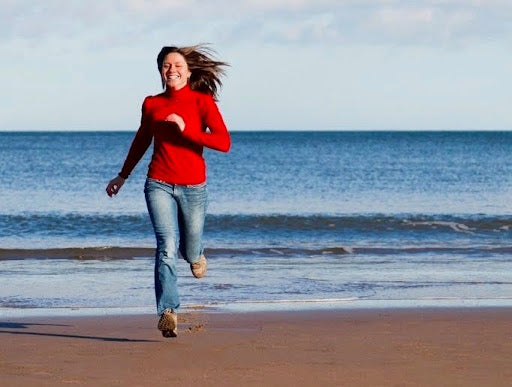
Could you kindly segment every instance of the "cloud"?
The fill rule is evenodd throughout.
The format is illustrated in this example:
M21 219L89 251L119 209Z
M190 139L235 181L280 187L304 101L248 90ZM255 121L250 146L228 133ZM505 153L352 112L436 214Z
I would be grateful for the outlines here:
M215 2L204 0L92 0L88 1L72 0L46 0L40 3L29 0L6 0L0 6L0 39L19 39L32 40L81 38L95 46L98 41L133 43L156 31L174 36L185 36L198 37L213 34L210 40L220 40L230 43L242 42L247 39L265 42L288 43L310 43L314 42L368 44L464 44L471 40L496 39L510 39L512 35L512 2L503 0L444 0L404 1L384 0L377 1L359 0L219 0Z
M471 29L475 26L478 16L475 10L461 9L455 9L447 10L440 8L431 7L425 8L392 8L386 7L376 11L365 21L365 27L367 31L373 31L375 35L381 39L385 39L404 42L416 42L427 43L446 42L455 40L459 35L470 36L472 33Z

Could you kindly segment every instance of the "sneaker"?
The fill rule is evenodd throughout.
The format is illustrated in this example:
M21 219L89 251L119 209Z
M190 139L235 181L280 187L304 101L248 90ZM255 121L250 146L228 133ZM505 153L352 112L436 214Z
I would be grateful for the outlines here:
M205 276L207 269L207 262L206 258L203 253L197 262L193 263L190 265L192 273L196 278L201 278Z
M177 337L177 313L171 309L165 309L160 318L158 324L158 328L162 333L162 337Z

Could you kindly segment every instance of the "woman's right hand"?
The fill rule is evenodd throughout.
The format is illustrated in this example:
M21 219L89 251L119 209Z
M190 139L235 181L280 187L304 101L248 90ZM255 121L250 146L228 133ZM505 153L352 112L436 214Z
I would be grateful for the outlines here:
M126 180L122 177L118 175L108 183L106 190L107 195L110 197L117 194L123 185L125 181Z

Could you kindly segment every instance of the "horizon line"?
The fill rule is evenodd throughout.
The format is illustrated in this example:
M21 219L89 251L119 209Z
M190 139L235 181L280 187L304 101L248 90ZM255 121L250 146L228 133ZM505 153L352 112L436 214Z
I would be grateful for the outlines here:
M512 131L512 128L506 129L463 129L459 128L453 129L419 129L415 128L409 129L371 129L367 128L365 129L237 129L229 130L229 133L252 133L275 132L508 132ZM24 129L16 130L0 129L0 133L135 133L137 130L121 129L114 130L98 129Z

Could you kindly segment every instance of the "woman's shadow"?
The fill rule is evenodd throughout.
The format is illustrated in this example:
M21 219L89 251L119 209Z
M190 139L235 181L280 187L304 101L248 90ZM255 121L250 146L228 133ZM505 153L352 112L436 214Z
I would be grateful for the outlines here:
M72 325L58 324L44 324L38 323L16 322L4 322L0 321L0 328L6 328L4 329L0 329L0 334L28 335L54 337L59 337L94 340L113 342L158 342L155 340L133 339L113 337L90 336L82 335L63 334L55 333L45 333L29 331L20 331L29 328L32 326L45 326L64 327L68 327ZM18 331L9 329L21 329Z

